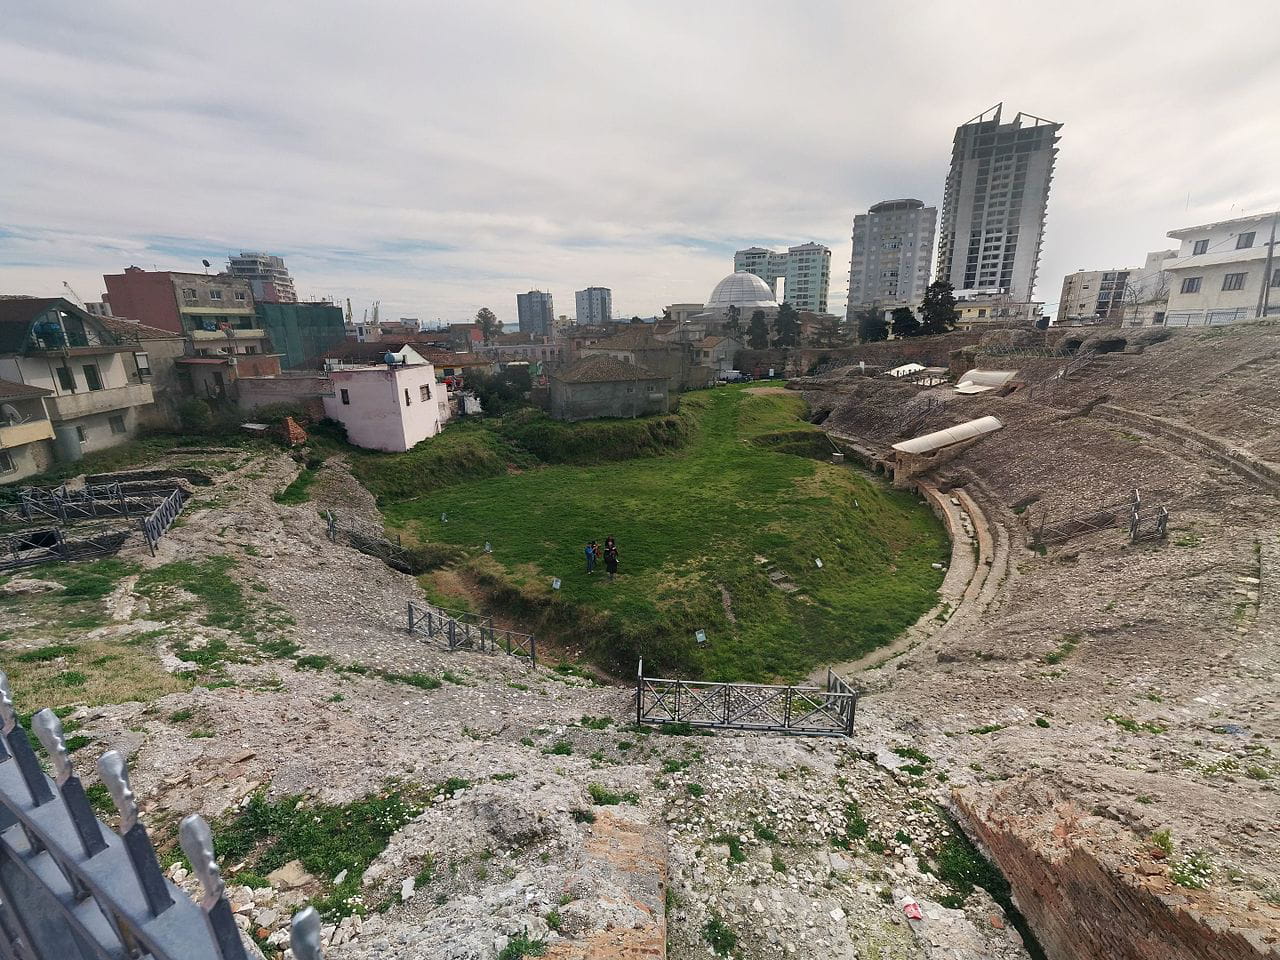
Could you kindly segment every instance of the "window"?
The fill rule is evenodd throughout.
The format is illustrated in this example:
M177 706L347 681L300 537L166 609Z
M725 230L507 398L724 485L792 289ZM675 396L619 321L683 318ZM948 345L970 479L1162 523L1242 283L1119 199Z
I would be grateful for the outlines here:
M1271 286L1274 288L1280 288L1280 267L1278 267L1273 269L1271 280Z
M1231 273L1224 276L1222 288L1223 291L1234 291L1243 289L1247 277L1247 273Z
M77 438L80 443L87 443L87 432L84 426L76 426L76 432Z
M425 384L420 386L420 400L424 402L431 400L430 386Z
M82 368L85 378L87 386L90 391L95 391L103 389L103 385L101 379L99 371L96 364L84 364Z
M411 401L410 394L408 388L404 388L404 395L405 403L406 407L411 405Z
M0 450L0 474L13 472L17 469L16 464L9 453L4 450Z
M184 300L193 301L197 299L197 291L193 288L185 288L183 291Z
M152 371L149 364L149 355L145 352L135 352L134 355L139 376L143 378L152 376Z
M1197 255L1205 254L1208 251L1209 239L1202 239L1194 242L1192 254Z
M112 434L118 435L127 433L124 415L116 415L109 418L109 424Z
M209 296L211 300L216 302L222 300L222 291L217 289L211 289L209 292Z
M342 405L350 405L349 391L345 388L340 388L340 399Z
M1237 237L1236 249L1242 249L1251 248L1254 244L1256 232L1241 233Z
M242 302L246 300L246 296L245 292L241 291L234 291L234 300Z
M1201 283L1202 277L1188 277L1183 279L1181 286L1181 293L1186 294L1192 294L1200 292Z
M65 366L59 366L56 371L59 383L61 389L70 392L75 392L75 383L74 376L70 370Z
M1152 320L1153 325L1164 325L1165 317L1165 312L1161 311L1155 311Z

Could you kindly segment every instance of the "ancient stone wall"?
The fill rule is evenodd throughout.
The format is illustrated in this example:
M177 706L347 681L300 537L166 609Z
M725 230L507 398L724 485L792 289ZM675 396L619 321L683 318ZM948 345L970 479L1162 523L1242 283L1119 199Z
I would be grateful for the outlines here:
M1244 960L1280 957L1280 950L1259 931L1258 912L1274 913L1273 926L1280 912L1251 894L1243 894L1235 901L1171 883L1166 865L1106 823L1062 805L1048 813L1009 814L1010 807L981 801L962 789L953 794L955 810L971 835L995 861L1009 881L1020 912L1027 918L1049 960Z

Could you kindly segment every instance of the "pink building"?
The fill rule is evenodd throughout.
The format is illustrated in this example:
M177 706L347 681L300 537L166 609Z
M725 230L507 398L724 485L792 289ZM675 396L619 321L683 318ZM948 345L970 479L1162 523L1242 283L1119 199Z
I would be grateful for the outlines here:
M366 364L335 365L329 371L334 392L323 399L326 416L345 424L349 442L361 447L389 452L406 452L422 440L437 435L450 414L445 386L436 383L435 368L429 363Z

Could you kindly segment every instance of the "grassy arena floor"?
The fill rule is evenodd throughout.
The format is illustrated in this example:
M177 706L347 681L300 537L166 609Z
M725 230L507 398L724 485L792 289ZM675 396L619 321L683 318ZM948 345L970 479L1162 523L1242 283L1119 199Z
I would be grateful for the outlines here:
M946 536L935 516L915 499L855 469L771 449L813 447L800 396L754 395L732 387L686 395L681 402L697 424L692 440L676 454L591 466L549 466L456 484L407 502L383 502L386 519L420 539L476 549L491 541L494 558L523 591L545 595L554 576L563 580L557 601L580 613L578 635L595 659L617 670L633 669L637 654L655 668L710 678L748 680L800 677L815 665L849 659L885 643L932 606L943 574L930 565L948 557ZM612 585L603 570L586 575L582 547L615 535L621 552L621 574ZM801 590L789 595L770 583L768 570L780 571ZM696 646L693 632L705 628L709 643Z

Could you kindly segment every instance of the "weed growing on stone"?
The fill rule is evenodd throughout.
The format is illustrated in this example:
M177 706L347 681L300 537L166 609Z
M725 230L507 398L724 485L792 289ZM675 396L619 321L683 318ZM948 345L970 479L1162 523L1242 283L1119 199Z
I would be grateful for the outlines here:
M580 725L588 729L601 730L606 728L613 724L613 718L606 716L599 717L587 716L583 716L579 722Z
M1204 889L1208 886L1212 873L1212 865L1207 856L1201 852L1193 852L1186 855L1171 866L1170 876L1174 883L1186 887L1196 889Z
M1163 851L1166 856L1172 856L1174 848L1170 830L1166 828L1155 832L1149 838L1150 842L1156 847Z
M589 784L588 791L594 804L600 806L618 805L624 803L637 803L639 799L638 794L631 792L620 794L612 792L598 784Z
M546 947L545 941L540 939L531 939L526 934L522 933L512 938L498 955L497 960L521 960L525 957L540 957L545 953Z
M733 930L719 917L713 914L707 921L702 930L703 937L715 953L722 956L726 956L734 950L737 944L737 937Z
M1078 645L1079 634L1066 634L1057 648L1043 657L1043 662L1050 665L1056 665L1068 658Z
M542 752L547 755L566 756L573 754L573 746L571 742L567 740L558 740L551 747L545 748Z

